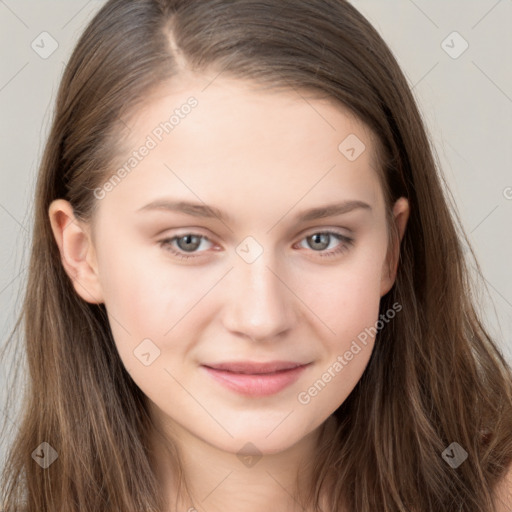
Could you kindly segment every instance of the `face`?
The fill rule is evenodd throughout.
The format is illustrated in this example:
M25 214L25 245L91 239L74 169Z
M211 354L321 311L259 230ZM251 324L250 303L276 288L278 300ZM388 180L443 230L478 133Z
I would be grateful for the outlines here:
M85 300L105 303L118 352L128 372L150 401L153 412L177 438L191 435L234 454L249 441L263 454L286 449L318 428L345 400L361 377L372 352L380 298L393 286L395 262L389 255L384 199L376 169L374 138L364 126L336 104L293 92L264 92L244 82L219 77L205 89L211 79L198 77L163 90L131 119L124 170L113 169L110 181L95 192L98 209L91 227L76 223L59 235L57 219L60 204L51 205L52 225L63 252L67 235L69 248L77 244L75 259L69 258L67 269L75 264L74 287ZM407 217L407 202L402 198L393 209L401 234ZM81 228L88 237L85 251L78 250Z

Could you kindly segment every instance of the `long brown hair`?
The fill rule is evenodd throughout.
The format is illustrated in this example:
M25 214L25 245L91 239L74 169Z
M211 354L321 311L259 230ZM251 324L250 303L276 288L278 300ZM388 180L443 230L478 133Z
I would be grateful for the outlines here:
M124 120L150 97L158 86L179 76L184 66L193 71L213 71L268 87L311 91L340 103L366 124L378 138L380 170L388 209L401 196L408 198L412 213L401 245L397 281L381 301L382 313L399 303L404 310L380 330L368 366L352 393L334 414L338 424L319 446L311 488L305 492L305 506L320 511L320 495L327 495L329 511L385 512L398 511L493 511L493 491L512 459L512 370L486 331L475 307L475 291L481 281L472 280L462 246L470 246L438 169L426 130L407 81L387 45L365 18L345 0L109 0L85 29L65 69L58 94L53 122L38 175L28 281L22 311L9 340L24 325L24 352L28 372L17 431L3 471L1 495L5 512L15 512L23 501L28 512L164 510L149 452L148 437L152 425L146 398L125 369L116 350L103 304L88 304L78 296L64 270L48 218L48 207L55 198L68 199L79 219L91 220L96 202L93 192L112 172L121 153L120 137ZM58 460L44 470L34 461L33 452L45 441L58 453ZM468 460L454 469L440 455L454 441L468 453ZM20 398L12 384L11 395ZM169 44L171 37L180 54Z

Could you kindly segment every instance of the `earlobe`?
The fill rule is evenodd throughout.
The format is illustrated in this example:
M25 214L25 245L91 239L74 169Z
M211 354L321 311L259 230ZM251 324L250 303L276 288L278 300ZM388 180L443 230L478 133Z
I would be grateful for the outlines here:
M400 247L406 228L409 216L410 209L408 200L404 197L400 197L395 203L393 209L393 218L395 223L396 229L395 231L398 236L398 240L395 237L392 247L388 248L388 252L382 268L381 289L381 297L388 293L394 284L398 267L400 254Z
M48 212L53 234L59 249L62 265L73 284L75 290L82 299L90 303L103 303L103 295L99 281L94 248L92 242L88 226L76 219L71 204L63 199L57 199L51 203Z

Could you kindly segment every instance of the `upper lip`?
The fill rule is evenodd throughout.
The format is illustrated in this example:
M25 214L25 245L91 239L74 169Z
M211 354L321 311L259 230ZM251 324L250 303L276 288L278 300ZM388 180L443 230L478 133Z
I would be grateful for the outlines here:
M224 362L202 365L213 369L220 370L229 371L234 373L255 374L271 373L276 371L292 369L306 364L308 363L304 363L289 361L273 361L260 363L251 361L234 361L230 362Z

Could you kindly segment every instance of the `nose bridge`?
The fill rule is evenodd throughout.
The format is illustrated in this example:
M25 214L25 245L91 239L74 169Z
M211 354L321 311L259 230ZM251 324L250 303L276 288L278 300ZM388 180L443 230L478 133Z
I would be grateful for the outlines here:
M276 260L270 250L265 250L253 261L236 256L235 267L231 273L230 295L227 299L225 323L227 328L231 331L246 335L254 339L269 339L290 328L293 320L293 307L292 300L293 296L280 279L284 280L275 269L278 267Z

